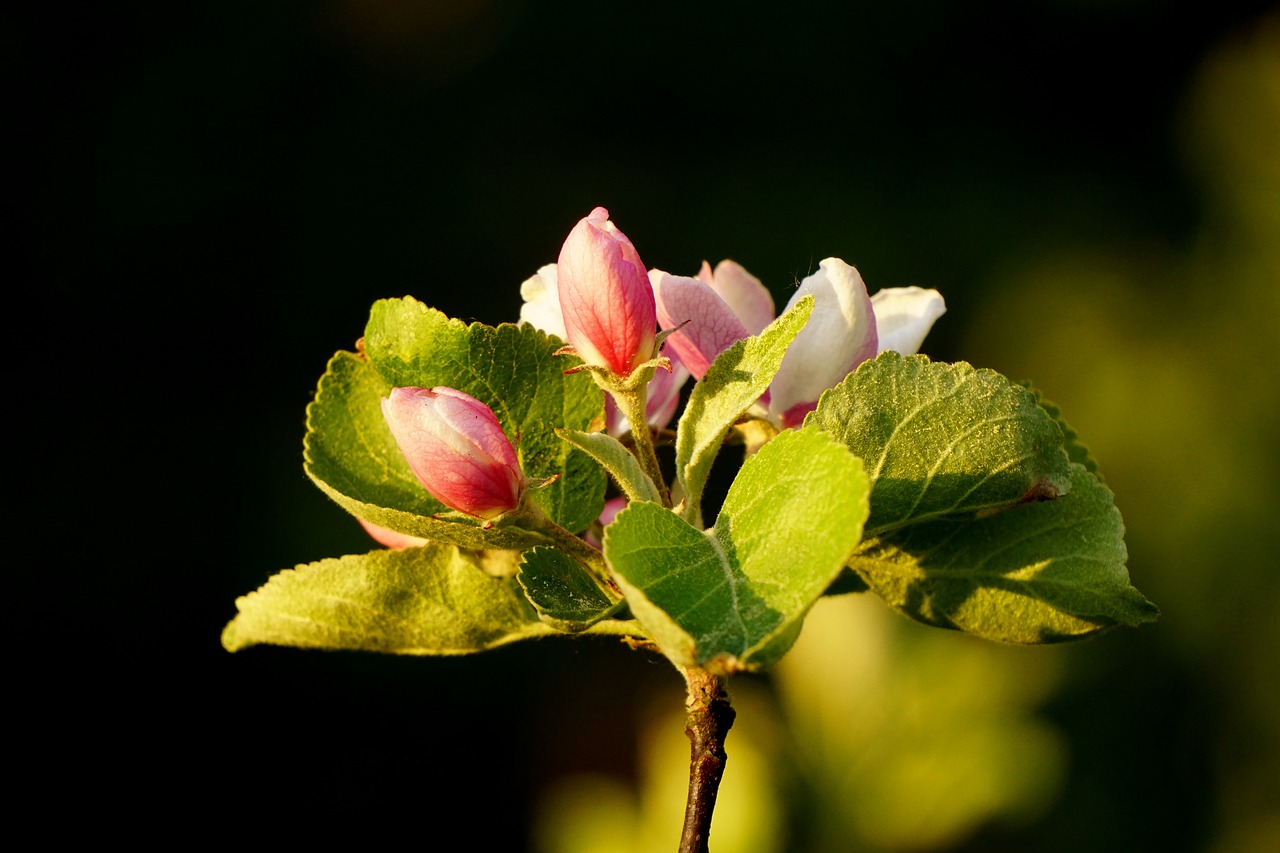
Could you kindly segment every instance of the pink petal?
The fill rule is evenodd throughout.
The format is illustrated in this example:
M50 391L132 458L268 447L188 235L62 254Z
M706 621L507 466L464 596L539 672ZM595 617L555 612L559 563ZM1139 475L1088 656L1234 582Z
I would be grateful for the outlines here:
M726 302L708 285L697 279L673 275L654 269L649 273L657 303L657 318L663 329L673 329L688 321L679 331L665 339L695 379L701 380L712 362L726 348L750 334Z
M757 335L775 319L775 305L771 294L761 281L732 260L722 260L716 267L713 273L709 273L709 266L705 261L699 279L709 284L731 309L751 335Z

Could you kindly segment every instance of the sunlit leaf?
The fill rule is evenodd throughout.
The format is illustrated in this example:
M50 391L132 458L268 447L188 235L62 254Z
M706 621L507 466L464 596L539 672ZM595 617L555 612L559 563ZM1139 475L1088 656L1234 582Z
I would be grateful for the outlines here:
M825 433L809 428L784 432L744 463L724 502L714 527L704 532L657 504L633 502L605 530L605 554L626 594L631 610L678 666L698 665L722 672L769 667L787 650L799 631L805 613L835 579L858 542L867 512L868 486L861 462Z
M1074 465L1072 489L1056 500L1023 505L985 517L941 519L908 527L865 542L849 564L890 606L919 621L1006 642L1032 644L1074 639L1116 625L1134 626L1157 619L1158 609L1129 584L1123 523L1109 490L1081 465Z
M653 481L643 470L635 456L617 439L605 433L590 433L573 430L559 430L558 433L563 440L577 447L597 461L613 478L628 499L641 501L660 502L661 498L657 488Z
M233 652L259 643L309 648L363 650L398 654L453 655L482 651L518 640L551 634L554 630L540 621L513 578L492 578L452 546L429 544L424 547L374 552L320 561L278 573L257 591L237 599L238 616L223 630L223 645Z
M1069 490L1071 479L1062 430L1031 392L991 370L977 370L965 363L933 363L923 356L904 356L888 351L863 365L822 397L816 410L805 419L831 433L865 461L872 484L871 515L865 527L869 535L882 533L902 526L948 515L1010 506L1021 501L1050 499Z
M737 342L719 355L702 380L696 383L678 425L676 448L677 480L687 499L684 517L696 526L702 525L701 499L712 464L729 430L737 420L768 388L780 365L787 348L808 320L813 307L813 297L805 297L756 336Z

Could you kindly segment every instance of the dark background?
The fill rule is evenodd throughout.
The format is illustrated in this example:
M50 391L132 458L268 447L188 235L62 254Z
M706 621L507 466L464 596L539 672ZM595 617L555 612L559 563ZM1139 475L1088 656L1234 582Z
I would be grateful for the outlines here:
M603 641L543 642L460 659L411 659L259 648L230 656L218 644L237 598L285 567L369 548L358 526L308 482L300 467L304 409L330 354L354 346L373 300L410 294L454 316L492 323L517 319L520 281L554 258L567 231L595 205L605 205L649 265L684 274L731 256L765 281L781 305L796 282L830 254L857 264L871 288L915 284L940 289L950 306L924 348L936 360L966 360L1039 383L1093 445L1129 524L1133 582L1166 611L1157 625L1046 653L1069 673L1040 711L1062 733L1072 760L1052 804L1017 827L985 824L946 840L941 849L1261 849L1277 837L1277 728L1273 722L1275 566L1275 356L1257 354L1275 329L1277 140L1277 19L1263 3L1174 4L1155 1L637 4L330 0L326 2L50 5L7 28L21 146L16 177L35 186L15 235L25 260L22 376L49 417L15 467L53 461L34 475L39 556L20 576L33 587L11 620L26 735L17 749L34 809L67 808L146 837L162 813L195 833L261 826L282 837L396 836L406 828L429 838L459 823L500 850L525 850L542 791L571 772L590 769L629 782L638 762L636 732L653 696L682 697L669 665ZM1093 724L1098 706L1112 708L1106 731Z

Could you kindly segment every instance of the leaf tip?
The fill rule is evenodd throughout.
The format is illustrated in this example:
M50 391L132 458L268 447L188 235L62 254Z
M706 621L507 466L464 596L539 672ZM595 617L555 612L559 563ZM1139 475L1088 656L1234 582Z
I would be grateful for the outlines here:
M254 644L251 640L246 640L237 630L237 625L239 616L229 622L224 628L220 638L222 647L229 653L235 653Z

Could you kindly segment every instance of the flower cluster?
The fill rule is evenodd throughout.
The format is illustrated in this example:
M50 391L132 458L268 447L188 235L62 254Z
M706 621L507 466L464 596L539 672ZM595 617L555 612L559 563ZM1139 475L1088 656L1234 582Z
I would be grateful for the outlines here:
M721 261L713 270L705 260L696 278L646 268L632 243L598 206L571 230L555 264L548 264L523 283L521 321L564 340L585 362L620 383L665 358L671 370L656 370L648 386L644 414L649 428L662 429L673 420L682 386L690 376L700 381L719 354L739 340L758 334L776 317L773 296L761 281L732 260ZM887 349L914 354L945 305L937 291L914 287L885 289L870 297L859 271L838 258L827 258L794 291L786 308L808 295L815 297L811 319L790 346L769 389L756 405L756 413L784 429L794 427L816 406L819 396L866 360ZM519 506L528 485L514 449L489 406L453 388L394 388L383 402L384 418L414 473L429 492L448 507L489 523ZM618 437L632 428L610 397L606 397L608 431ZM669 335L658 352L658 326ZM416 544L397 539L387 545Z
M669 335L662 353L674 363L672 372L657 371L650 385L647 418L651 427L664 427L674 415L680 388L690 375L699 381L718 355L738 340L760 333L775 317L774 298L761 281L732 260L721 261L713 270L705 260L697 277L685 277L652 268L643 282L637 272L643 266L632 244L612 223L605 208L597 208L574 228L564 244L559 263L544 266L522 284L521 321L568 341L587 362L623 374L652 356L654 318ZM798 425L824 391L838 383L860 363L889 348L906 355L916 352L933 324L946 310L939 292L916 287L888 288L870 296L857 269L837 258L829 258L792 293L787 309L808 294L816 298L812 317L790 347L769 390L759 403L762 413L783 429ZM610 432L624 431L615 420L610 422Z

